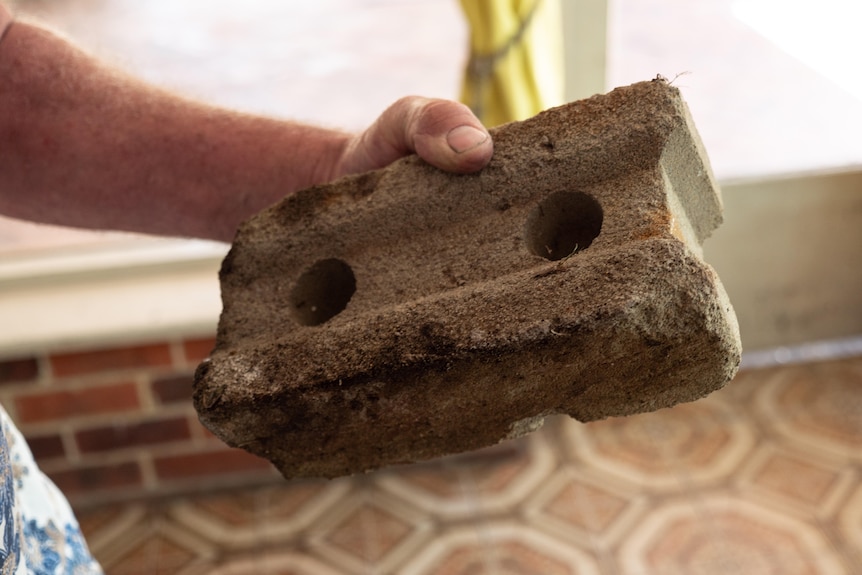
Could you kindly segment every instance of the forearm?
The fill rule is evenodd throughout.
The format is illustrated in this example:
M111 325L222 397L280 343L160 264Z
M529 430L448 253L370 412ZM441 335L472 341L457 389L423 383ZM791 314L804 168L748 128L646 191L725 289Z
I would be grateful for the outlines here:
M93 228L108 228L150 233L230 240L239 221L292 192L335 176L338 164L350 137L339 132L235 113L184 100L136 81L104 66L49 32L26 24L14 23L0 44L0 213L24 219Z

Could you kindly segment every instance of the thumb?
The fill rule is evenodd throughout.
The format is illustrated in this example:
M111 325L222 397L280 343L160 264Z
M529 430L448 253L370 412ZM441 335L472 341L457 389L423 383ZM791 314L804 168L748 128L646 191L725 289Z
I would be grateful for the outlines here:
M444 170L457 173L475 172L483 168L490 160L493 153L493 142L487 130L465 105L452 101L439 99L429 99L412 96L398 100L391 106L362 134L350 145L342 164L342 173L354 173L382 167L401 157L415 152L428 163Z
M444 100L426 100L422 102L414 102L413 121L408 126L408 137L412 138L414 151L427 162L439 168L456 173L466 173L480 170L489 162L493 153L493 142L487 130L466 106L456 102Z

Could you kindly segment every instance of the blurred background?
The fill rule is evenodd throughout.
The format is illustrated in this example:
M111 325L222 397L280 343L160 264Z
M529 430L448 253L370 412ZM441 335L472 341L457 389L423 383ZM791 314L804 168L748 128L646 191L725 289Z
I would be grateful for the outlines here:
M862 6L852 0L463 0L324 0L313 2L262 0L19 0L10 3L18 16L40 20L115 66L179 93L231 108L359 131L397 98L410 94L460 99L478 107L489 126L530 116L546 107L662 75L683 91L723 191L726 223L706 244L706 260L718 270L739 316L746 356L739 378L708 399L652 414L585 425L558 418L527 438L454 458L328 482L285 482L263 461L224 446L199 425L190 403L192 370L210 351L220 306L216 271L227 246L215 243L78 231L0 219L0 401L25 433L40 464L73 501L94 551L110 573L600 573L605 574L856 573L862 559L862 265L862 69L858 65Z

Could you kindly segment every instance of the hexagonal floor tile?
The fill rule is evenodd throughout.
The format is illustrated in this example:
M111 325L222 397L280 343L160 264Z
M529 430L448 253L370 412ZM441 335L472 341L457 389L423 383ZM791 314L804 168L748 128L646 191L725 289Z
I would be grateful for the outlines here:
M504 511L510 509L534 490L550 473L557 461L539 433L533 433L528 436L470 453L448 457L421 464L392 469L375 475L376 482L384 489L438 517L455 518L474 517L480 514Z
M599 575L598 565L589 553L573 545L566 545L530 527L514 523L504 522L484 525L479 530L463 527L449 530L426 546L411 562L399 572L403 575L517 575L531 574L554 575Z
M620 557L626 574L697 575L732 575L747 573L780 573L784 575L836 575L845 573L822 532L790 515L784 515L740 499L723 495L709 497L695 504L690 501L675 501L653 509L627 538L621 549Z
M827 362L802 366L784 372L781 377L771 378L759 391L756 404L760 416L770 422L775 429L790 441L806 446L814 452L823 451L857 461L862 461L862 395L862 359L855 358L847 360Z
M338 505L313 525L305 535L304 544L311 552L350 573L364 573L370 569L374 572L385 573L398 573L398 567L421 546L430 533L432 526L427 517L401 500L369 484L366 489L356 489Z
M278 486L255 489L240 493L211 494L187 499L173 506L169 513L174 520L209 540L230 548L240 548L258 545L262 541L277 539L282 540L301 531L349 492L351 485L350 480L291 482Z
M696 402L678 405L673 408L621 418L615 418L584 424L573 421L566 423L563 438L571 451L577 454L583 463L637 486L647 486L654 489L677 491L692 484L718 480L730 474L749 451L754 442L751 429L735 422L730 409L726 404L707 399Z
M647 504L646 498L634 491L627 491L602 476L594 476L587 470L580 470L567 465L556 472L522 508L522 512L532 525L569 544L576 541L587 548L599 548L607 550L621 538L643 512Z

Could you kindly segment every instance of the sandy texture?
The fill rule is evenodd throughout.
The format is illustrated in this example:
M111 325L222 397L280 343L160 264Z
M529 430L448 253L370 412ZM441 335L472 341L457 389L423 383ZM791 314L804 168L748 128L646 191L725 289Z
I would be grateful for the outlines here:
M732 379L742 353L735 316L717 276L701 259L701 243L721 222L721 200L706 157L678 91L661 80L637 84L544 112L529 120L494 129L495 156L479 175L450 175L411 156L387 168L302 191L252 218L241 227L221 270L223 309L215 351L196 373L195 403L202 421L222 440L270 459L286 477L342 475L479 448L535 429L547 414L566 413L582 421L653 410L702 397Z

